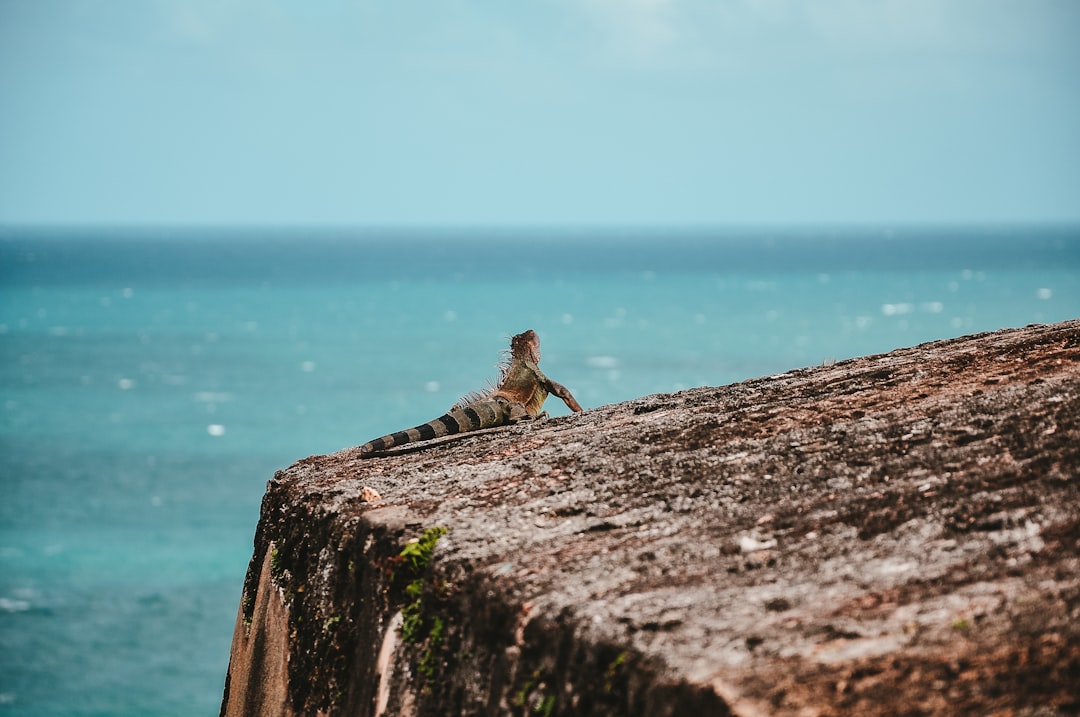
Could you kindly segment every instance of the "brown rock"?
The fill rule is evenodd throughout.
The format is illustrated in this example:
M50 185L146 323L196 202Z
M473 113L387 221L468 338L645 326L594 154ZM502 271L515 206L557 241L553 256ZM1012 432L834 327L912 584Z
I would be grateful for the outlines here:
M1080 711L1080 320L961 338L725 386L651 396L550 420L463 436L385 458L361 459L355 449L306 459L276 475L268 485L234 640L222 714L433 715L571 714L636 715L1056 714ZM448 529L426 565L417 542L401 557L406 544L436 525ZM365 485L384 498L365 503Z

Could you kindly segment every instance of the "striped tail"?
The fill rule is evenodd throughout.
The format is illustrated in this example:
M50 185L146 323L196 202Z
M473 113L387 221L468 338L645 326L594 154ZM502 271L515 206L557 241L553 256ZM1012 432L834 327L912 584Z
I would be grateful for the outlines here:
M442 416L419 426L390 434L370 441L359 448L362 456L380 453L411 442L428 440L453 434L504 425L510 421L512 403L501 397L476 401L463 406L455 407Z

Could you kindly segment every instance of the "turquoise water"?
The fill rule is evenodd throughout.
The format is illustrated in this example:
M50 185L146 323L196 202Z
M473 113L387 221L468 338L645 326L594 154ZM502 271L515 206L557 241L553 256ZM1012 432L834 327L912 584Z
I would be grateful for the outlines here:
M264 485L274 470L306 455L333 451L430 419L493 376L506 336L532 327L541 335L545 370L588 407L697 385L715 385L972 332L1080 317L1080 229L994 229L977 230L705 231L488 230L483 232L8 230L0 233L0 441L4 457L0 506L0 715L216 715L234 621ZM546 407L555 416L568 411L556 399Z

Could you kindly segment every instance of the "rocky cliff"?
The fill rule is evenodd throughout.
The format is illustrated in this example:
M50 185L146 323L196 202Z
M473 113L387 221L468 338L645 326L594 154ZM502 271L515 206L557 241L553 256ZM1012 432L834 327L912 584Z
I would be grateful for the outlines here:
M224 715L477 715L1054 714L1080 711L1080 320L960 338L739 383L642 398L565 417L453 438L384 458L362 460L354 449L308 458L275 475L268 485L239 611L222 709Z

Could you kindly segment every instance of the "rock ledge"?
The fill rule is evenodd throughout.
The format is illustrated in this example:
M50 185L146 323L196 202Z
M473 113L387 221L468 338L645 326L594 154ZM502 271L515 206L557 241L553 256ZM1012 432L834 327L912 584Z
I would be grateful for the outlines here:
M463 436L386 458L361 459L355 449L306 459L277 474L268 485L239 612L222 707L222 715L632 715L1055 714L1080 712L1080 320L965 337L724 386L651 396L542 422Z

